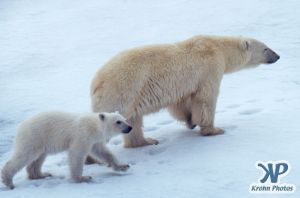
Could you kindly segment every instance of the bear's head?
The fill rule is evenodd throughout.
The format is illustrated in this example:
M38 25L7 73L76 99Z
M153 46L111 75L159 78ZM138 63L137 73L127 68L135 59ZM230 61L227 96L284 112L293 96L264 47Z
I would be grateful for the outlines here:
M99 114L99 118L102 123L103 128L104 130L105 136L108 138L112 137L121 133L127 134L128 133L132 130L132 128L128 123L124 117L117 112L111 113L103 112Z
M246 54L247 57L246 66L250 67L254 67L259 65L262 64L271 64L276 62L280 57L280 56L271 49L268 46L261 42L257 40L253 39L244 39L242 42L242 48Z

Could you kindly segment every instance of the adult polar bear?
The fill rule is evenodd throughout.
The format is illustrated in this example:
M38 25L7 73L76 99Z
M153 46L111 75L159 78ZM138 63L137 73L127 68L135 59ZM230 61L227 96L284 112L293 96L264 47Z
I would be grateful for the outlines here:
M273 63L280 59L278 55L263 43L254 39L235 37L201 36L196 36L187 40L172 44L154 45L141 47L132 49L122 52L114 57L99 70L93 80L91 86L91 92L92 108L94 112L109 111L118 111L128 119L133 128L132 132L124 137L124 147L134 147L159 143L156 140L144 137L142 130L143 115L158 111L163 108L168 108L172 115L176 118L187 123L188 127L192 128L196 125L201 126L201 135L214 135L223 133L223 130L214 127L214 118L217 99L221 81L224 74L247 68L251 68L264 63Z

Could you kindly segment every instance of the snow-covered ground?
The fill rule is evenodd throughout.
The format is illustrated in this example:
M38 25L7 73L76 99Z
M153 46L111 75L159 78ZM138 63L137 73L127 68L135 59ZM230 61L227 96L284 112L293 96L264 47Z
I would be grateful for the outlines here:
M262 172L255 168L256 160L288 160L292 167L291 173L282 180L286 183L291 183L299 187L300 162L299 158L300 132L299 128L300 98L300 67L299 63L300 49L300 0L249 0L245 1L233 0L164 0L141 1L53 0L49 1L31 0L0 0L0 168L5 163L9 156L18 123L28 116L40 111L57 110L80 112L90 111L89 86L92 77L101 65L119 51L136 46L148 44L174 42L199 34L235 35L253 37L263 41L280 54L281 58L277 63L270 65L263 65L256 69L244 71L226 76L223 81L217 109L216 125L227 130L224 135L212 137L203 137L196 134L199 129L188 130L182 124L174 121L165 110L146 117L144 130L147 136L156 138L161 141L159 145L132 149L123 149L121 136L112 140L109 145L115 154L123 161L132 165L128 173L117 173L104 166L85 166L85 174L91 175L95 180L91 183L75 184L70 182L66 154L52 156L47 159L43 169L53 173L54 177L42 180L28 181L24 170L17 174L14 180L17 189L10 191L0 184L0 198L37 197L134 197L213 197L262 197L248 193L249 185L259 179ZM296 189L296 193L288 195L264 195L263 197L300 197Z

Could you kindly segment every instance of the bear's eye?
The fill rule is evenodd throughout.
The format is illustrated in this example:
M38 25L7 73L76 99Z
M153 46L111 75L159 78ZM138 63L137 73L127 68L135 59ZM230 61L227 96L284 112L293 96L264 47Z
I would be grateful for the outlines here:
M117 121L116 124L120 125L121 123L121 121Z
M269 49L265 48L264 51L265 52Z

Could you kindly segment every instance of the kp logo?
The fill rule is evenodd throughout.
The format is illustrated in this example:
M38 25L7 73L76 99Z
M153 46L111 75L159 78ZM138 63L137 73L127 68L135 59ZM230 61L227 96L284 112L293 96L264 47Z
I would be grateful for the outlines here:
M287 176L291 168L290 164L286 161L266 161L268 162L257 161L256 164L256 168L262 171L263 173L262 177L258 180L258 183L254 183L250 185L249 191L252 193L294 193L297 187L293 184L280 183L281 178Z

